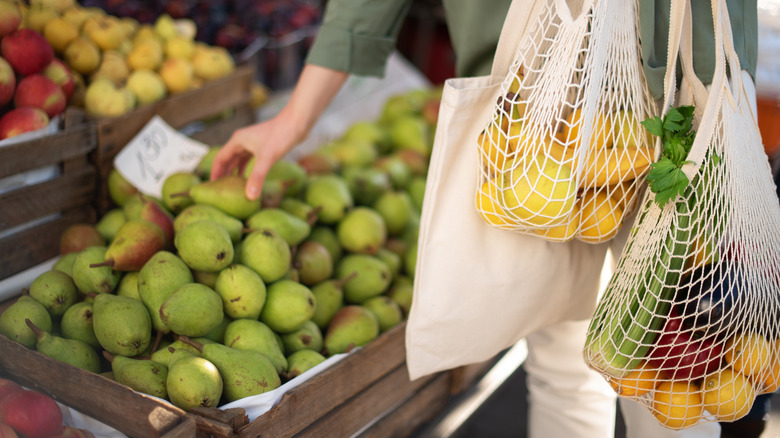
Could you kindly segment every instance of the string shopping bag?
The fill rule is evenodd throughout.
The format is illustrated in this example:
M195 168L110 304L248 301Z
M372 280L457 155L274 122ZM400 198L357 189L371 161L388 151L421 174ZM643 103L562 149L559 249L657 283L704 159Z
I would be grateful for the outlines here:
M548 0L521 43L501 88L501 94L494 106L493 117L478 137L477 146L480 153L476 207L486 222L498 228L543 237L551 241L579 240L590 243L604 242L614 237L626 218L634 211L641 192L643 177L655 155L652 141L639 122L655 114L655 104L647 86L641 64L636 2L621 0L589 0L582 2L579 9L563 0Z
M733 45L728 11L723 0L712 0L716 58L714 75L709 91L693 72L691 11L689 1L673 0L665 88L664 116L646 123L648 130L663 136L663 152L647 175L648 186L631 233L592 320L584 350L586 364L600 372L620 395L638 400L667 428L682 429L705 421L735 421L748 413L757 395L776 391L780 382L780 210L771 173L748 97L743 75ZM679 51L683 75L683 85L676 97L676 59Z

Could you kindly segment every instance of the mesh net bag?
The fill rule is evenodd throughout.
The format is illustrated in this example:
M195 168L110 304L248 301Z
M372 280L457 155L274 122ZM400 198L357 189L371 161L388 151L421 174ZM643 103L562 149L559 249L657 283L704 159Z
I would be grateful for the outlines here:
M675 61L667 70L664 122L683 119L679 116L690 109L692 122L688 134L696 134L680 169L688 181L674 197L665 192L671 179L655 179L655 165L647 175L648 189L642 199L634 226L592 320L583 353L587 364L602 374L620 396L634 398L648 408L660 423L671 429L683 429L702 421L733 421L747 414L757 395L776 391L780 382L780 210L771 173L743 85L739 61L733 49L727 11L723 0L713 0L717 58L713 81L708 92L692 70L690 4L686 1L672 0L672 29L679 29L679 35L670 35L670 60L676 60L680 51L684 85L677 96L680 107L671 107L675 90ZM665 141L659 163L676 147Z
M477 139L480 160L475 205L485 222L500 229L540 236L551 241L568 241L575 238L590 243L602 242L613 238L625 219L635 208L641 192L643 177L655 156L654 143L639 123L655 113L655 106L646 84L641 66L635 2L622 0L593 0L581 2L558 0L546 0L530 29L520 42L512 65L503 82L493 117Z

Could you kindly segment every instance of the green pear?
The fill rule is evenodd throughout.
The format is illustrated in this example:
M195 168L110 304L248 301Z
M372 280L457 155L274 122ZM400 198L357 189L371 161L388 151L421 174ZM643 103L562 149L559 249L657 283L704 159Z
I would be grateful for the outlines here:
M91 265L104 263L107 250L107 247L88 247L78 253L78 255L74 261L72 271L72 277L77 287L83 294L96 293L110 293L114 291L118 284L121 274L110 266L104 266L92 267Z
M368 309L359 305L347 305L338 311L329 324L324 340L325 349L328 355L332 355L349 352L352 348L363 346L377 337L380 332L379 323L375 315Z
M387 229L384 221L381 215L372 208L364 206L357 206L345 214L338 224L336 230L339 241L342 247L349 252L359 254L375 254L385 243L387 236Z
M188 283L179 287L164 300L159 310L162 322L174 333L191 337L198 337L206 334L221 323L224 316L221 297L214 290L200 283Z
M336 269L336 278L343 279L355 273L356 275L344 284L344 297L347 302L352 303L359 303L374 296L382 294L389 286L392 280L392 273L389 266L384 262L375 256L363 254L349 254L341 259Z
M353 141L363 141L373 144L380 154L388 153L390 145L387 137L387 133L382 124L377 121L369 120L361 120L353 123L347 128L342 137L344 140Z
M236 218L243 220L249 217L260 208L260 202L256 200L251 200L247 198L245 194L246 178L236 175L227 175L215 180L203 182L190 188L187 194L196 204L204 204L212 206Z
M109 196L116 205L121 207L131 198L138 193L138 189L129 182L116 168L112 168L109 173L106 183Z
M215 407L219 404L224 388L222 378L216 366L208 360L190 353L182 353L185 355L169 366L166 382L166 390L170 401L176 406L186 411L199 407Z
M318 221L324 224L335 224L342 218L347 211L353 207L354 201L346 182L343 178L335 174L326 174L310 177L304 196L304 200L309 204L315 208L319 208L318 213Z
M168 398L167 387L168 366L148 359L136 359L124 356L114 355L104 352L104 356L110 361L114 379L118 383L128 386L138 392L164 399Z
M392 188L395 190L403 190L407 188L412 180L412 171L408 164L402 160L398 155L386 155L378 159L372 166L383 171L387 174L390 180Z
M297 162L303 167L309 176L336 173L340 171L340 163L334 156L323 152L323 148L319 148L313 152L300 157Z
M430 125L419 115L401 117L395 120L389 125L388 134L394 150L409 149L417 152L427 157L430 156L432 145L432 137Z
M370 205L383 193L392 189L392 184L388 174L383 170L373 167L350 167L343 170L342 174L356 205Z
M390 96L385 102L382 108L379 120L383 125L387 125L402 117L413 116L420 114L424 105L424 98L420 95L423 93L414 93L408 92Z
M149 202L155 203L159 208L168 213L167 208L160 199L141 193L138 193L127 200L127 201L122 207L122 209L125 214L126 220L141 219L141 214L145 204Z
M380 333L386 331L402 322L404 317L401 307L392 299L384 295L380 295L368 299L362 302L360 305L368 309L376 316L379 323Z
M60 234L59 247L60 254L64 254L74 252L79 252L85 248L93 246L106 246L106 241L99 233L95 225L87 223L75 223L70 225Z
M391 250L386 247L382 247L377 252L375 256L387 264L394 278L398 275L400 275L403 264L403 258L395 252Z
M191 197L182 195L173 196L185 192L187 192L196 185L201 183L201 179L194 172L175 172L166 177L161 188L162 200L164 204L169 210L175 214L179 213L185 208L195 203Z
M301 165L293 161L283 159L275 162L271 167L266 175L266 181L271 181L278 180L287 182L287 188L285 194L289 196L296 196L302 193L308 178L306 171ZM250 171L249 165L246 172Z
M405 255L404 261L404 265L405 271L409 276L413 278L415 273L416 268L418 245L415 243L411 244L408 250Z
M119 208L113 208L104 214L95 225L95 227L100 235L108 242L112 241L121 227L127 220L123 209Z
M240 255L241 263L247 266L257 272L265 283L268 284L278 280L284 276L288 271L292 260L292 256L290 247L284 239L277 233L271 230L264 229L250 232L246 235L240 247Z
M342 138L332 142L333 153L341 165L345 167L351 166L362 167L368 166L375 162L379 155L379 151L374 143L370 141L354 138Z
M91 372L96 373L100 373L100 360L95 350L88 344L79 340L73 339L69 339L54 335L35 326L29 318L24 321L36 336L36 350L41 353L54 359Z
M181 286L193 282L193 276L189 268L179 256L167 251L160 251L150 258L139 272L137 282L139 294L143 303L148 310L155 330L161 333L167 333L170 329L162 322L159 311L162 304L168 296Z
M91 268L102 267L110 267L116 271L137 271L157 252L164 249L167 244L167 238L162 228L155 223L144 219L132 219L125 222L120 228L105 253L103 261L90 264Z
M376 200L373 205L373 209L383 218L388 234L394 236L399 235L404 231L412 216L415 207L411 198L406 191L387 191Z
M274 179L264 181L263 186L261 190L260 201L261 208L278 208L287 195L289 186L295 182L293 181L289 181Z
M335 265L340 259L344 251L339 241L336 231L332 227L321 225L317 225L313 227L308 240L315 241L323 245L327 249L331 256L332 261Z
M193 346L184 342L179 339L167 343L161 342L160 346L155 351L151 353L150 358L154 361L170 367L172 363L174 352L189 352L200 356L200 352ZM195 341L202 343L215 342L211 340L203 338L196 338Z
M215 222L222 226L229 234L233 243L238 243L242 239L244 226L241 220L231 216L212 206L201 204L194 204L182 210L174 219L174 231L177 233L187 225L191 223L203 220L207 220Z
M352 279L357 273L351 273L353 274L341 280L335 279L330 279L313 286L311 290L315 298L315 311L311 318L318 326L321 329L325 329L334 315L344 306L343 291L344 283Z
M422 212L423 201L425 192L426 182L426 178L422 176L414 176L406 189L410 196L412 200L413 204L416 208L418 212Z
M270 391L281 386L281 380L272 362L266 356L259 352L250 350L240 350L216 343L200 344L196 345L204 358L214 364L222 377L224 385L223 396L229 402ZM183 340L187 341L185 336Z
M269 229L277 233L291 246L296 246L309 236L311 229L310 224L303 220L280 208L263 208L251 216L245 221L246 227L250 230L256 230Z
M317 219L317 211L310 205L301 199L289 197L285 197L280 203L279 208L308 223L314 223Z
M210 177L212 163L214 158L221 148L221 146L211 146L206 153L199 161L195 169L195 174L202 180L208 180Z
M209 272L216 272L230 265L233 260L234 250L231 238L227 231L217 223L212 221L200 221L189 224L176 233L175 244L179 256L191 269Z
M27 295L22 295L4 311L0 315L0 332L11 340L19 343L28 348L34 348L38 339L24 320L29 319L39 328L50 333L53 326L51 316L45 307L35 300Z
M142 303L132 298L117 296L109 294L99 294L94 298L93 309L93 327L97 338L101 346L109 352L116 355L135 356L144 351L150 345L152 325L149 313Z
M141 301L140 293L138 287L138 278L141 271L131 271L124 274L121 279L115 291L116 295L120 296L124 296L136 299Z
M266 286L259 274L247 266L239 264L234 264L219 272L213 288L221 297L225 314L234 319L258 319L266 300Z
M305 322L313 316L316 303L314 296L309 288L302 284L289 280L281 280L270 285L267 290L266 302L260 316L260 320L266 324L273 330L281 334L292 332L299 329Z
M318 325L313 320L307 320L299 329L290 333L282 334L281 337L284 344L284 351L286 355L290 355L299 350L306 349L317 351L321 351L323 347L323 337L322 332Z
M201 337L196 339L205 339L220 343L224 343L224 337L227 326L234 320L226 314L225 314L220 324L219 324L207 333Z
M408 315L411 308L413 295L413 282L411 278L404 276L397 276L393 281L386 295L396 302L401 308L405 315Z
M58 318L64 314L67 309L79 300L79 293L78 289L70 276L59 271L51 270L40 274L34 279L30 285L28 295L43 305L54 319Z
M308 349L303 349L295 352L288 356L288 369L284 376L288 380L296 377L313 368L317 365L325 361L327 359L322 354L316 351Z
M334 269L334 265L330 254L327 249L321 243L311 240L307 240L298 246L293 257L292 266L298 273L298 281L308 286L314 285L331 277Z
M69 307L63 315L60 324L60 329L62 336L66 338L79 340L86 343L95 349L101 348L94 331L93 324L93 306L91 302L81 301Z
M271 361L275 368L277 373L283 373L287 368L287 362L284 351L280 348L272 329L261 321L245 319L240 319L232 321L225 330L224 345L240 350L250 350L259 352L263 354Z
M426 177L428 172L429 158L425 153L411 149L400 149L393 153L393 156L396 156L406 163L412 171L413 177Z
M213 272L209 272L196 270L192 270L192 275L195 282L203 284L213 289L214 289L216 285L216 281L221 271ZM237 263L236 258L235 251L234 254L234 264Z
M60 256L52 267L52 270L56 270L64 273L72 277L73 267L73 263L78 255L75 251L71 253L67 253Z

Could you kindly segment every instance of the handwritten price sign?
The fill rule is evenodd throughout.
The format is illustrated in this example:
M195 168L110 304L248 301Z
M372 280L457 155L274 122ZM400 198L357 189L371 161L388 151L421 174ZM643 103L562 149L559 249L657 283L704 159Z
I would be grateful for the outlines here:
M162 197L162 186L166 178L173 173L193 171L202 158L208 152L209 147L178 132L169 125L159 116L155 116L117 155L114 160L114 166L126 179L143 193L151 196Z

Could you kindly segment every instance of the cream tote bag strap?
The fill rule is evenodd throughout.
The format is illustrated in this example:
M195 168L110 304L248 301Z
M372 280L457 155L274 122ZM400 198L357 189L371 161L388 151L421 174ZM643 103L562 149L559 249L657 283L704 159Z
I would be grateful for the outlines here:
M498 47L492 75L474 78L451 79L445 83L427 181L418 242L413 302L406 328L407 368L412 379L436 372L488 359L533 331L564 320L589 318L595 306L600 272L607 246L579 243L553 243L534 237L504 232L486 224L475 209L473 195L477 181L472 176L479 159L474 141L487 122L519 40L546 0L515 0L509 10Z

